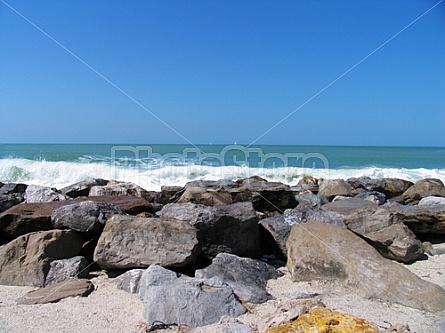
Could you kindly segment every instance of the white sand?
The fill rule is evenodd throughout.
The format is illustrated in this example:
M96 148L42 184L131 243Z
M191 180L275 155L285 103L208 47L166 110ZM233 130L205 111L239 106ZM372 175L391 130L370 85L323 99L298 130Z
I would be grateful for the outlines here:
M16 300L34 288L22 287L0 286L0 332L18 333L51 332L64 333L77 332L144 332L141 327L143 308L142 304L138 296L117 289L115 284L103 274L91 280L97 288L90 296L84 298L78 297L65 299L57 303L37 305L17 305ZM424 333L438 333L436 322L440 320L445 320L445 312L433 314L394 304L390 304L376 300L366 300L348 290L344 289L340 286L318 283L292 283L288 274L276 280L271 280L268 285L269 291L276 299L286 298L287 293L314 291L321 294L318 298L329 308L354 315L371 321L383 330L394 324L409 324L411 332ZM445 254L417 262L406 267L426 280L436 283L445 289ZM248 323L258 322L262 319L258 314L273 310L274 302L270 301L265 304L254 306L251 312L241 316L238 320ZM210 333L215 330L210 327L204 331Z

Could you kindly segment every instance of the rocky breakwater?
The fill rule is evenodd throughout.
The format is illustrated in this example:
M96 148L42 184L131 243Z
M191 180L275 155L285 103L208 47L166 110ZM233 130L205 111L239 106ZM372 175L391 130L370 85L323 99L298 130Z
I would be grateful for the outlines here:
M19 184L0 184L0 284L45 287L23 300L22 304L56 300L72 295L85 296L94 291L87 279L73 284L73 278L88 279L89 269L102 269L113 275L120 274L116 281L120 288L139 295L144 305L144 318L149 322L159 321L197 327L218 323L235 327L243 332L264 331L280 331L278 324L289 325L307 311L309 316L319 312L309 310L315 306L323 306L320 302L312 302L297 314L271 319L276 314L264 314L264 323L242 322L243 314L254 305L272 302L267 287L268 281L279 278L289 270L292 281L322 281L345 286L360 293L364 298L377 299L433 313L445 312L445 291L442 287L423 280L403 266L418 260L428 260L428 256L435 253L436 240L445 238L445 186L439 179L425 179L414 184L405 180L358 178L330 180L303 178L295 188L279 183L272 183L258 177L239 180L193 181L182 187L165 187L159 192L150 192L134 184L98 179L89 179L60 190ZM68 282L61 297L45 297L45 291L53 296L54 286ZM240 321L232 322L220 318L237 316ZM373 324L362 324L369 331L375 331ZM323 315L332 316L328 309Z

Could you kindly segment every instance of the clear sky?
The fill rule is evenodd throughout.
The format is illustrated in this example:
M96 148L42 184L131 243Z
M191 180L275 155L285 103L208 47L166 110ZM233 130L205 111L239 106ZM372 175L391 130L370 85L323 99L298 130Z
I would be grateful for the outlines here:
M445 3L438 0L304 0L138 1L120 1L0 0L0 143L126 143L130 144L177 143L213 143L335 145L445 146ZM437 3L437 7L418 18Z

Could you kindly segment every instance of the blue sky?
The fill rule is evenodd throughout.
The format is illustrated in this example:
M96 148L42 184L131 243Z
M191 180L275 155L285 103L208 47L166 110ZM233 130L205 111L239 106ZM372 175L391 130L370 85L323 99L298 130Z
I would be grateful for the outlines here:
M332 145L368 145L445 146L445 0L390 41L387 41L436 4L440 0L364 0L334 1L330 0L162 1L50 1L0 0L0 112L2 123L0 142L17 143L214 143ZM387 43L318 95L314 96L385 42ZM52 38L46 36L25 19L32 22ZM72 54L53 41L65 46Z

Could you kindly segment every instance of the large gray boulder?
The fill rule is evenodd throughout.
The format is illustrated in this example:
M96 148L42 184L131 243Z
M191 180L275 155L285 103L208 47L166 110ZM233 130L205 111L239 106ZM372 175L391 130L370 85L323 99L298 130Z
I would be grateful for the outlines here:
M91 187L96 186L103 186L107 184L109 180L106 180L98 178L89 178L87 179L65 187L60 190L61 193L68 196L72 198L83 197L87 197L89 194Z
M445 207L445 197L430 196L422 198L419 202L418 205L444 205Z
M396 219L393 213L385 207L379 208L373 204L365 204L357 199L346 199L348 200L332 203L322 208L341 212L344 221L349 229L363 238L376 248L384 257L406 263L410 263L416 260L420 259L424 256L421 242L417 238L413 232L405 225ZM352 201L353 205L349 205Z
M295 198L298 203L298 208L304 207L313 208L320 208L322 205L330 203L329 202L324 196L308 193L306 194L301 194L295 195Z
M348 286L367 298L374 298L396 303L422 310L433 312L445 310L445 290L435 284L423 280L401 265L384 258L371 246L362 239L350 231L328 224L316 221L310 221L303 225L293 227L287 243L289 251L287 264L293 281L327 280L339 282Z
M165 217L161 218L148 218L120 215L114 215L107 222L97 244L94 254L94 259L102 269L118 269L145 268L151 265L158 264L164 267L177 268L185 268L193 265L200 252L201 246L198 236L198 230L187 222Z
M261 227L262 238L265 246L279 259L286 260L287 256L287 247L286 245L287 239L293 226L304 223L310 220L315 220L334 224L342 228L346 228L346 226L341 215L336 212L304 207L286 210L283 214L276 215L268 218L263 219L258 223Z
M443 183L440 179L429 178L427 179L423 179L418 181L404 192L401 197L405 204L415 205L423 198L431 196L445 197L445 187Z
M67 228L92 236L101 232L107 220L112 216L116 214L125 215L125 211L118 207L108 203L89 201L80 202L66 205L56 209L52 212L51 219L54 228L62 229Z
M265 302L268 298L268 294L266 289L267 281L271 279L276 279L283 274L273 267L261 261L248 258L243 258L233 255L225 253L220 253L213 259L212 264L205 268L195 272L195 277L208 279L214 277L220 278L224 282L231 286L238 298L244 302L259 303Z
M76 256L71 258L65 259L61 259L55 260L50 263L50 267L47 275L45 281L45 286L55 284L66 280L72 278L87 278L89 273L88 262L83 256Z
M352 191L356 194L363 192L370 191L377 191L385 194L387 198L392 198L400 195L406 191L414 183L402 179L394 178L380 178L361 177L357 178L350 178L345 181L355 190Z
M21 236L7 244L0 247L0 284L8 285L43 286L50 268L50 264L53 260L74 257L79 253L82 246L82 241L75 231L67 230L51 230L49 231L35 232Z
M222 317L227 316L236 317L246 312L245 308L237 299L230 286L217 279L203 279L191 278L168 270L156 265L152 265L144 272L140 281L140 285L139 294L142 300L144 307L144 319L148 322L160 321L164 323L174 323L196 327L208 325L218 322Z
M71 199L70 197L65 195L58 192L57 189L44 186L34 185L28 185L25 192L25 202L30 203L42 202L61 201Z
M17 205L25 200L24 198L27 185L18 183L9 183L3 184L0 188L0 213L5 211L13 206Z
M203 254L209 259L214 258L217 254L222 252L234 254L239 256L257 258L261 255L259 240L258 221L257 215L251 202L242 202L223 206L208 206L190 203L167 204L161 211L157 212L157 215L164 218L173 218L188 222L195 227L200 230L203 241Z

